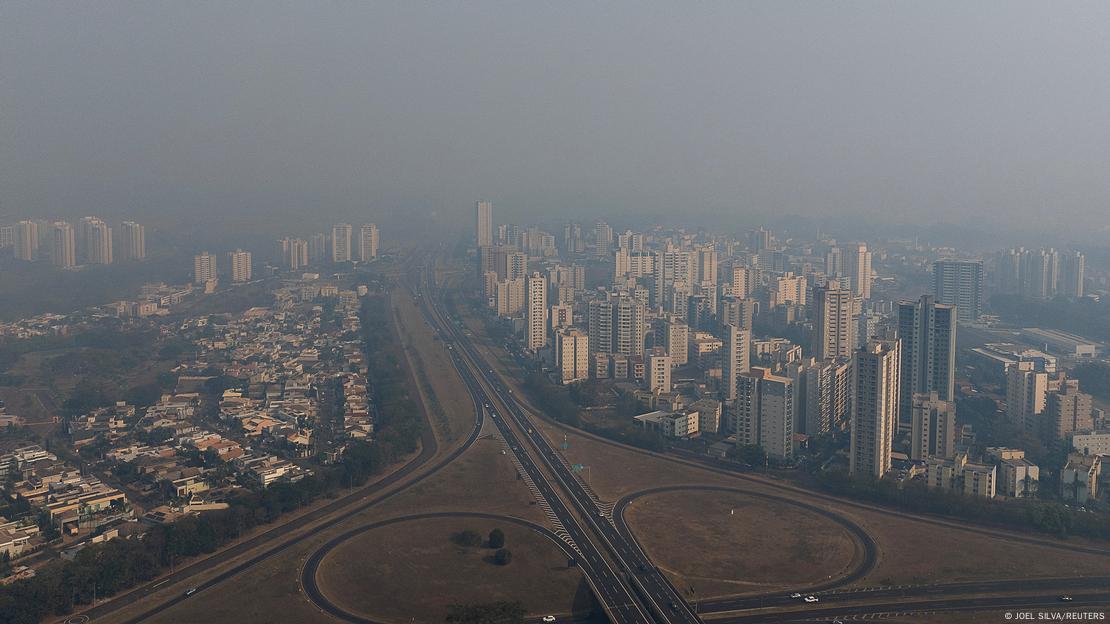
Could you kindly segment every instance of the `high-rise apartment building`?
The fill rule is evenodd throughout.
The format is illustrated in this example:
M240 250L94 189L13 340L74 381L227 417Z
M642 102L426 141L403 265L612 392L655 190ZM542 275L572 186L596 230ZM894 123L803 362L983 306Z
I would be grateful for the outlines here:
M587 328L589 339L589 344L592 352L603 353L613 353L613 314L614 306L613 302L607 299L590 300L587 306Z
M748 330L753 330L755 307L755 301L751 299L738 298L734 296L722 298L719 308L718 316L721 326L730 325L734 325L741 329Z
M672 317L665 323L665 333L666 351L670 355L672 366L685 366L688 362L688 349L689 327L679 319Z
M535 272L526 279L526 347L531 351L536 352L544 348L547 344L547 280L541 273Z
M871 287L873 278L872 269L872 254L868 249L867 245L862 243L854 243L841 247L832 247L826 256L826 274L831 278L848 277L850 289L853 295L862 299L869 299L871 294Z
M815 316L813 320L816 340L814 352L818 360L834 358L851 358L853 349L855 324L853 320L854 304L851 290L840 288L835 282L814 288L814 298Z
M146 255L145 238L145 227L142 225L133 221L126 221L122 223L121 234L121 239L124 258L128 260L144 260Z
M724 329L724 339L722 347L722 356L723 360L722 373L723 378L722 389L723 398L728 401L734 401L737 397L737 385L742 375L750 370L751 331L739 328L735 325L726 325Z
M947 259L936 261L933 265L933 293L938 303L955 306L959 320L965 322L973 322L978 320L982 314L984 295L983 264L981 260L966 260Z
M488 201L478 201L476 205L475 238L477 247L488 247L493 245L493 228L492 203Z
M331 255L333 263L339 263L350 262L352 259L352 241L353 229L350 224L342 223L333 225L331 239Z
M867 245L862 243L853 243L845 248L843 255L846 266L846 274L851 280L852 291L855 296L865 300L870 299L873 276L872 271L872 254L868 249Z
M328 234L322 233L315 233L308 239L309 255L309 263L313 264L324 263L330 254Z
M616 297L613 307L612 335L613 353L629 356L643 356L644 350L646 327L646 308L642 301L631 296L622 294Z
M611 226L605 222L600 220L595 222L594 230L595 246L596 256L606 258L611 254L612 250L613 234Z
M497 280L494 290L495 307L498 315L505 318L516 317L525 309L525 298L526 288L524 279Z
M787 377L774 375L766 368L754 367L748 372L740 375L737 385L737 396L734 406L734 426L738 445L760 445L769 457L781 461L788 461L793 458L793 441L795 414L795 392L793 380Z
M811 436L824 434L834 431L840 431L847 426L850 409L851 378L852 366L849 360L818 360L810 358L798 366L799 401L801 405L795 408L801 413L796 422L803 423L803 433Z
M653 392L668 393L672 391L671 374L671 358L663 347L655 347L646 354L647 366L646 374L648 389Z
M555 360L562 384L567 384L585 380L589 378L590 351L588 335L579 329L573 328L563 328L555 333Z
M16 238L15 230L15 226L11 225L0 226L0 249L4 249L14 247Z
M1031 361L1020 361L1011 364L1007 370L1007 411L1010 421L1027 432L1034 433L1040 428L1040 417L1046 408L1048 387L1048 373L1035 370L1035 363Z
M113 230L108 224L102 221L98 221L90 226L89 230L88 247L88 262L95 264L112 264L114 261L113 244Z
M299 271L308 265L309 261L309 245L307 241L302 239L296 239L286 238L281 241L284 267L292 271Z
M1069 379L1063 382L1060 389L1048 395L1043 428L1046 440L1063 440L1076 433L1090 432L1094 430L1093 407L1092 395L1080 392L1078 380Z
M872 341L854 353L853 360L850 458L849 469L851 475L880 479L890 470L893 437L897 422L900 383L899 376L901 358L899 340L887 341Z
M73 268L76 264L76 241L74 229L69 223L62 221L54 223L52 227L52 265L62 268Z
M358 257L361 262L368 262L378 256L379 234L377 226L372 224L365 224L360 227L359 234Z
M697 275L696 282L700 284L716 284L718 279L718 252L713 246L705 246L697 249L695 253L697 268Z
M936 392L940 400L949 401L954 400L956 325L956 310L953 306L935 303L933 296L925 295L916 302L903 301L898 304L898 336L901 341L901 380L899 422L908 426L911 420L911 408L914 395Z
M1060 254L1060 268L1057 292L1065 297L1074 298L1082 298L1085 294L1085 257L1081 252L1073 251Z
M206 251L199 254L194 257L194 284L204 284L208 282L217 280L217 267L216 256Z
M38 223L34 221L25 220L17 223L16 227L15 248L14 254L17 259L28 261L33 261L37 259L40 240Z
M82 218L78 223L77 232L77 238L78 258L90 264L111 264L113 260L113 240L112 229L108 224L98 217L87 216Z
M252 256L251 252L238 249L229 253L229 262L231 269L231 280L238 283L250 281L252 277Z
M911 401L912 421L910 459L921 460L933 457L951 459L956 456L956 433L955 406L953 402L940 399L935 391L925 394L914 394Z

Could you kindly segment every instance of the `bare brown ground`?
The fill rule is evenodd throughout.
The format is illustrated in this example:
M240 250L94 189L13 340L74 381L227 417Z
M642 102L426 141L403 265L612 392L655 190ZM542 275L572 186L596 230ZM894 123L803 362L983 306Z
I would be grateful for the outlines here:
M757 593L817 584L850 571L855 549L851 535L845 528L826 518L784 503L724 492L690 491L653 494L633 501L625 511L625 518L656 564L670 574L677 587L694 587L697 595L703 598L752 592Z
M328 597L345 609L380 621L409 622L411 617L423 622L443 622L449 604L520 600L531 615L591 610L593 598L578 568L567 568L567 557L545 537L517 525L485 519L446 518L422 520L391 525L362 534L336 549L323 562L319 576L321 588ZM506 534L506 546L514 556L510 565L500 566L492 561L494 550L486 547L470 548L456 545L451 538L457 531L472 530L484 536L494 528L499 528Z

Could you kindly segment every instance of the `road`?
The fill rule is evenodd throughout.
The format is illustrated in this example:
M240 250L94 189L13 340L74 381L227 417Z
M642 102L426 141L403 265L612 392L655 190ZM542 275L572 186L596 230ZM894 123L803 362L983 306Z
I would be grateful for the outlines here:
M669 492L706 491L720 493L734 493L749 497L772 501L801 509L829 520L843 527L852 537L858 551L852 569L830 581L816 585L794 588L796 592L809 594L841 587L859 580L871 573L878 560L878 546L875 541L861 526L844 516L824 508L782 496L762 492L724 486L702 485L680 485L654 488L633 493L620 499L614 506L613 516L617 529L629 540L639 545L623 516L630 502L642 497ZM706 613L737 608L727 601L702 601L699 610ZM765 603L761 597L737 602L758 600L760 607Z
M177 570L82 612L92 619L103 618L126 606L144 599L165 585L178 585L199 574L223 565L259 547L321 521L312 532L307 532L282 540L273 546L195 586L197 591L188 597L181 593L161 602L144 612L127 620L128 624L137 623L188 598L192 598L201 593L300 543L317 532L331 527L413 486L444 468L473 444L478 438L483 422L483 411L476 408L474 426L463 444L416 478L389 492L383 491L411 476L438 453L438 446L427 411L422 409L425 419L420 453L403 467L371 485L354 492L256 536L235 544L211 556L194 562Z
M621 622L649 621L694 624L701 621L683 596L650 561L635 543L626 538L609 519L600 501L593 499L568 465L517 405L510 389L504 386L465 334L452 324L448 324L448 332L470 372L479 384L486 403L502 405L503 417L493 419L524 469L563 526L601 576L593 578L600 592L599 600L611 610L611 617ZM579 516L571 514L546 475L553 474L555 483L567 497ZM436 310L439 317L446 318L437 293L425 304ZM423 291L430 294L426 270L421 278L424 283ZM509 423L510 418L524 437L523 443ZM587 535L576 518L581 517L590 531ZM618 570L612 570L605 554L613 559ZM541 464L547 472L539 469Z
M357 624L378 624L377 621L350 612L329 600L320 589L317 583L318 570L323 560L332 550L351 539L368 531L403 522L442 518L477 518L495 520L499 522L516 524L529 529L545 537L558 546L569 559L575 559L580 556L568 543L549 529L520 518L495 514L472 512L434 512L396 517L364 525L341 534L330 540L311 555L302 569L301 584L306 594L313 603L330 615L340 620Z
M1015 587L1022 589L1024 582L1007 579L968 584L963 583L909 587L883 588L869 592L821 593L820 600L832 602L857 602L885 596L901 599L889 603L808 609L798 612L746 614L720 620L737 622L811 620L827 617L904 613L907 599L982 592L1014 592ZM468 337L458 336L459 345L477 365L478 372L504 402L511 416L530 431L528 438L562 483L574 483L566 489L581 509L590 510L592 502L566 465L530 421L520 400L502 384ZM1060 607L1057 594L1046 595L932 599L921 603L921 610L949 611L1031 607ZM640 551L629 531L624 526L625 540L607 540L617 551L616 558L625 569L636 570L644 563L662 579L642 587L656 597L655 604L669 594L678 594ZM797 601L784 596L769 596L715 600L699 604L701 613L721 614L747 609L797 607ZM719 466L711 466L706 459L696 462L627 446L594 436L589 436L600 441L672 462L698 465L702 468L747 480L762 481ZM1045 587L1037 586L1033 591L1055 588L1080 591L1107 587L1099 579L1051 579ZM1023 543L1046 545L1048 540L1008 534L1001 536L995 531L959 525L958 528ZM1076 595L1072 606L1108 605L1107 595ZM791 487L787 489L840 504L863 507L864 505ZM1105 555L1108 551L1075 545L1050 544L1069 550ZM809 588L810 593L828 590L847 582L839 579L835 582ZM912 516L914 520L934 521L939 525L949 522ZM901 516L908 514L879 508L875 510ZM850 575L854 581L860 577L858 572ZM865 543L873 544L873 540L868 536ZM608 532L601 527L600 532L604 535Z

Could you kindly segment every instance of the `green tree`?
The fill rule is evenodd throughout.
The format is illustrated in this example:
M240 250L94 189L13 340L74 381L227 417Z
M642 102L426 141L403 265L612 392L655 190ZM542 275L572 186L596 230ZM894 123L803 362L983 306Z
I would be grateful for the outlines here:
M458 545L469 547L474 547L481 546L482 542L482 538L480 534L471 530L464 530L454 535L452 539Z
M494 560L497 564L502 566L507 565L511 562L512 558L512 554L510 550L505 548L500 548L502 549L497 550L494 556Z
M766 452L758 445L740 445L737 450L737 456L740 461L753 466L764 466L767 460Z
M488 540L490 548L499 549L505 546L505 536L502 530L498 528L495 528L489 533Z

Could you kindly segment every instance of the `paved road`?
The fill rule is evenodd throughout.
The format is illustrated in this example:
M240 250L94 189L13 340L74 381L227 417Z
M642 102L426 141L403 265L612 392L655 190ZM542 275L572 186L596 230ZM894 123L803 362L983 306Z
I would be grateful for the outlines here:
M796 611L761 612L714 618L714 623L737 624L781 622L839 622L926 613L981 611L1031 611L1033 621L1038 621L1038 612L1043 611L1053 613L1069 610L1105 612L1110 603L1110 592L1085 595L1075 595L1072 602L1061 602L1058 595L1041 593L1025 596L1002 596L914 601L901 600L875 604L835 607L825 607L819 603L812 608ZM1007 621L1001 614L996 618L991 618L987 621Z
M605 578L596 579L601 593L598 598L604 604L618 610L612 616L621 621L645 621L695 624L701 621L678 590L650 562L638 547L619 532L609 518L606 510L586 489L573 473L572 469L546 440L516 403L510 389L505 387L464 333L451 325L450 333L456 347L465 355L473 373L496 400L507 409L507 414L524 434L525 444L519 441L516 434L503 417L494 419L522 465L565 527L583 551L585 557L590 558ZM543 471L536 468L537 463L542 465L553 475L557 486L563 491L602 547L596 546L593 538L583 532L575 517L566 510ZM605 557L605 551L616 562L618 570L611 570ZM633 600L635 607L622 605L626 595ZM438 298L430 304L437 309L439 305Z
M102 618L126 606L143 599L164 585L181 583L198 574L225 564L231 560L267 543L276 540L324 518L329 518L317 527L316 531L324 530L409 488L442 469L461 454L477 440L483 423L483 412L475 406L475 424L469 436L461 446L417 478L392 491L378 495L383 490L409 477L437 454L438 446L426 410L421 410L425 417L420 454L401 468L375 483L341 498L291 521L281 524L259 535L236 544L207 558L198 561L83 612L92 619ZM296 545L315 533L308 532L279 542L272 547L195 586L196 590L191 596L177 595L128 620L127 624L137 623L188 598L192 598L205 591Z
M443 337L451 342L452 349L463 365L460 369L464 381L475 400L490 411L490 416L512 454L521 475L533 492L548 518L556 528L555 532L579 553L578 559L596 597L612 620L620 624L645 624L656 621L647 611L626 575L612 567L596 543L596 538L586 530L556 492L534 458L537 453L528 451L529 440L521 440L516 432L494 406L500 397L496 394L487 393L488 380L482 379L483 369L466 348L463 333L452 323L448 321L443 324ZM437 297L424 296L423 303L436 318L443 319L448 317L439 309ZM426 266L421 276L422 292L431 293ZM579 509L587 518L597 511Z

